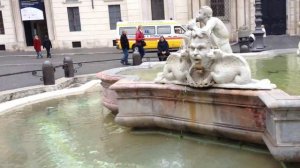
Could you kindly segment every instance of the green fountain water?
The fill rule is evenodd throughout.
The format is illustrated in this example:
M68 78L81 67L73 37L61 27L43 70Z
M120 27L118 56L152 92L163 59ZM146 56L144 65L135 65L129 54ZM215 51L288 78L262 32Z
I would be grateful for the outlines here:
M291 95L300 95L300 57L298 57L294 54L289 54L287 55L280 55L275 57L258 59L256 58L247 58L247 60L251 69L252 74L252 78L257 79L270 79L271 82L277 85L278 88L283 90ZM162 65L158 65L148 69L141 70L137 70L133 69L120 72L119 74L128 75L138 75L141 80L149 81L153 81L156 77L157 73L162 71L163 67Z
M101 106L100 90L95 91L84 95L67 97L63 99L53 100L25 107L16 111L0 115L0 148L1 152L0 159L1 167L6 168L14 167L31 168L39 168L43 167L52 168L92 168L99 167L103 168L117 167L124 168L147 167L151 168L156 167L170 167L174 168L193 167L202 167L211 168L215 167L230 168L280 168L281 164L272 157L265 147L253 147L236 142L192 135L161 131L133 131L127 128L119 126L114 123L114 116L106 109Z

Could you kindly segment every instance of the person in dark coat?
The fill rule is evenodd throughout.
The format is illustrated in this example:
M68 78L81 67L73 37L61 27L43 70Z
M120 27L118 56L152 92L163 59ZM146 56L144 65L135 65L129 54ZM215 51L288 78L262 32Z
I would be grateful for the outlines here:
M35 50L37 54L37 59L42 58L43 58L42 54L41 53L41 41L38 35L35 35L33 41L33 45Z
M127 33L126 31L122 31L122 34L120 38L121 46L123 51L123 55L124 54L122 59L121 62L123 65L130 65L128 62L128 58L129 42L127 37Z
M158 54L159 61L166 61L167 57L170 55L168 42L167 42L163 36L161 36L157 46L158 51L157 56Z
M46 48L47 54L47 58L51 58L51 55L50 48L52 48L52 44L47 35L45 35L45 38L43 42L43 48Z

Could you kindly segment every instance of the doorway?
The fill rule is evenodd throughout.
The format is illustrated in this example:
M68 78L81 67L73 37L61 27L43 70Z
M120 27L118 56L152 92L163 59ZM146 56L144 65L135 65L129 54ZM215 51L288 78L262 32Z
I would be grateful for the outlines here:
M25 35L26 41L26 45L29 46L33 46L33 39L34 35L38 35L41 40L43 41L43 40L46 35L48 36L48 31L46 18L44 2L42 0L42 9L44 16L44 20L35 20L23 21Z
M286 26L287 28L286 21L286 0L261 0L262 2L262 12L263 18L262 16L263 21L264 22L262 22L265 27L267 35L279 35L286 34Z

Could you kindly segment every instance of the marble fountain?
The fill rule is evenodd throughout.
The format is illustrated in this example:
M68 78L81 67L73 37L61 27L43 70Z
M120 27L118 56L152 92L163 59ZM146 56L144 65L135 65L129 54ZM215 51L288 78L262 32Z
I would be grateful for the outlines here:
M202 16L198 16L194 22L190 22L186 33L185 43L179 51L171 54L165 63L157 62L148 62L138 66L112 69L98 73L97 77L102 80L103 92L103 104L116 115L115 122L124 126L138 128L161 128L209 135L266 145L275 159L282 161L293 162L300 162L300 96L293 96L279 89L267 79L258 80L252 79L250 67L242 54L236 54L230 53L231 49L226 48L227 43L220 43L212 44L217 40L210 37L214 32L208 29L196 27L195 22ZM131 70L142 71L156 66L162 66L162 72L159 72L154 80L145 81L136 75L122 75L122 71ZM267 55L272 52L243 54L247 56L260 55Z

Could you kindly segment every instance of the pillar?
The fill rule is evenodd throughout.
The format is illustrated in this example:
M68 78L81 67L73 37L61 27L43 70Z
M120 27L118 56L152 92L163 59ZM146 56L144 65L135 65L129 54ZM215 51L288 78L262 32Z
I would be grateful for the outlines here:
M11 5L12 11L14 22L16 36L16 40L17 46L19 50L24 50L24 49L26 45L25 38L25 34L24 29L23 22L21 17L20 8L19 0L11 0Z

